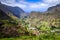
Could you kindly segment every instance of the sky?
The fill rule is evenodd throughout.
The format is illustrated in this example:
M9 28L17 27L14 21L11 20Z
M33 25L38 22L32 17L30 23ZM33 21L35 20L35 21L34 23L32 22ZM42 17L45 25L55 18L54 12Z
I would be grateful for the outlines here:
M54 5L60 4L60 0L0 0L0 2L9 6L15 7L16 6L23 9L25 12L38 11L42 12L46 11L49 7L56 6Z

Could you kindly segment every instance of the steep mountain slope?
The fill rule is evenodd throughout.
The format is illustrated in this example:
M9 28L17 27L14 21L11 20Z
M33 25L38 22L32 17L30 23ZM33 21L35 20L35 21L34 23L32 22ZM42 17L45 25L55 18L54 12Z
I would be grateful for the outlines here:
M21 32L18 31L21 30L25 32L25 30L23 30L24 28L22 28L22 26L20 25L21 24L20 21L18 17L16 17L16 15L13 14L14 11L12 12L9 9L8 10L6 5L4 6L4 5L0 4L0 39L1 37L16 37L16 36L20 36L21 35ZM14 9L17 10L17 12L19 11L17 9ZM5 6L6 6L6 7ZM9 8L9 7L8 7ZM12 8L13 9L13 8ZM20 28L21 27L21 28Z
M5 5L0 3L0 9L5 12L7 13L10 12L15 16L19 18L24 15L21 15L26 13L20 8L18 7L13 7Z
M2 20L7 19L11 18L7 15L6 16L6 12L5 14L1 9L0 11L0 19L4 19Z
M57 10L58 11L60 11L60 4L57 5L49 8L48 7L48 11L56 10L55 11Z
M55 18L60 18L60 4L57 5L49 8L48 7L47 14L49 14L53 16L54 14Z
M50 14L54 14L58 15L56 14L60 15L60 4L59 3L58 5L48 8L47 12L52 13Z

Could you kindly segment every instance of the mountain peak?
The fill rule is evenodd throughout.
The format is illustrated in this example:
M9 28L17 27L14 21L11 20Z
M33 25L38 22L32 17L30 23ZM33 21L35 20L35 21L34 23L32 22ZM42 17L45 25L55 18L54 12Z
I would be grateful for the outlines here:
M14 7L3 4L0 3L0 9L5 12L7 13L8 12L12 13L13 15L19 18L22 16L24 15L21 15L25 13L25 11L24 10L18 7Z
M55 6L60 6L60 4L59 4Z
M53 6L49 8L48 7L48 11L56 10L60 9L60 4L55 5L57 6Z

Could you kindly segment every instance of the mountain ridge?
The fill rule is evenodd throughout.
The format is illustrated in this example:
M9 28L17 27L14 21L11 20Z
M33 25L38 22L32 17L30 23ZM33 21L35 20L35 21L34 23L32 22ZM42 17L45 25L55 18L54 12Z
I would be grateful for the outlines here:
M7 6L7 5L0 3L0 8L2 11L5 11L7 13L7 12L11 12L12 14L17 17L20 18L21 16L23 16L22 14L25 14L25 11L18 7L11 7L11 6ZM24 16L25 16L25 15Z

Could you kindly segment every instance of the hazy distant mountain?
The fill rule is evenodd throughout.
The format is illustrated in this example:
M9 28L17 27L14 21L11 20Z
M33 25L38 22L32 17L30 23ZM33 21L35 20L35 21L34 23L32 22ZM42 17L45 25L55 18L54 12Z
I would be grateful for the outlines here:
M49 8L48 9L46 12L41 12L43 13L39 12L31 12L29 17L32 18L37 18L41 20L48 21L51 19L55 19L60 18L60 4L59 4L55 6L53 6Z
M14 7L8 6L4 4L1 4L0 2L0 10L5 11L3 12L9 13L9 12L13 14L14 16L19 17L17 18L24 17L25 16L25 12L20 8L18 7ZM24 15L24 16L23 17L23 15Z

